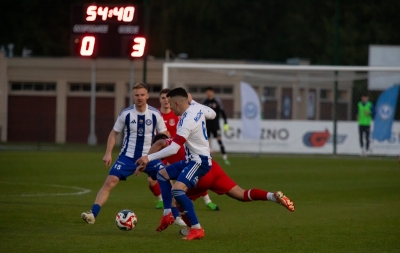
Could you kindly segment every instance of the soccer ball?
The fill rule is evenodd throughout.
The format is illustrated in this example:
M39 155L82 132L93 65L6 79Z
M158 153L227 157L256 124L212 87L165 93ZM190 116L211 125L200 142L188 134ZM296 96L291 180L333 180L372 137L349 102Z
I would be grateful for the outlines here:
M121 210L116 216L116 223L117 227L121 230L127 231L131 230L136 226L137 222L137 218L133 211L129 210Z

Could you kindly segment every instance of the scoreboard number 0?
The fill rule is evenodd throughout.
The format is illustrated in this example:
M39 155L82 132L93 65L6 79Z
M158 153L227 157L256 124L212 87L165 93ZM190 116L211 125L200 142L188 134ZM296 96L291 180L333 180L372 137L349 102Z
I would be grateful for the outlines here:
M92 56L93 54L95 43L95 37L93 36L87 36L83 37L81 44L80 52L81 56Z

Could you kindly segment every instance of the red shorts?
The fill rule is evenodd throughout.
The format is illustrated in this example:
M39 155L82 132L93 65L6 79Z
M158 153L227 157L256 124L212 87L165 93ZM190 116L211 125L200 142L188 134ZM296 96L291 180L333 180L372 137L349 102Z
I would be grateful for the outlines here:
M198 184L194 188L190 188L186 193L186 194L191 200L195 200L201 196L205 191L210 190L220 195L226 194L230 190L237 185L222 169L213 159L212 166L209 172L199 180Z

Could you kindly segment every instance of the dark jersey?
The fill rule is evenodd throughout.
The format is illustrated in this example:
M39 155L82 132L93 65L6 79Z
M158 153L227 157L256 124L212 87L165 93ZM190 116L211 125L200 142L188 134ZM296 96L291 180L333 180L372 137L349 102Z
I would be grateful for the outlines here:
M223 109L222 101L218 98L215 98L211 99L206 99L201 103L213 109L216 113L216 117L212 120L206 120L206 127L209 128L219 128L219 116L221 115L224 121L224 124L227 124L227 118L225 113Z

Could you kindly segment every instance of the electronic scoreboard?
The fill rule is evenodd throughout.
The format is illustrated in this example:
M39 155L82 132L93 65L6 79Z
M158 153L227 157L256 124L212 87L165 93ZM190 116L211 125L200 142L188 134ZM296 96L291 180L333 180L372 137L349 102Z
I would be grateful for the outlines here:
M139 5L125 5L103 4L88 4L86 5L73 5L71 8L71 26L70 51L72 56L78 56L92 58L102 57L125 58L137 58L143 56L146 48L146 39L144 36L144 9Z

